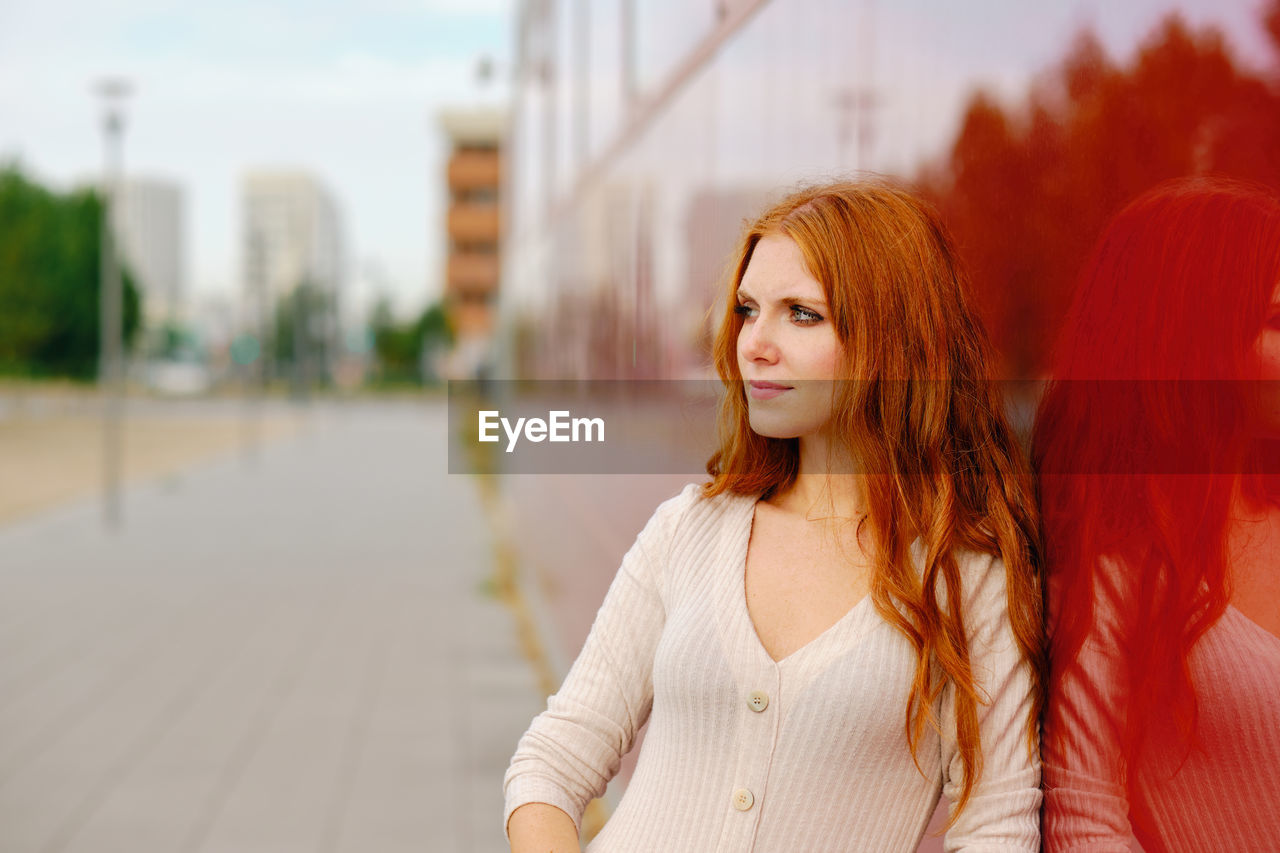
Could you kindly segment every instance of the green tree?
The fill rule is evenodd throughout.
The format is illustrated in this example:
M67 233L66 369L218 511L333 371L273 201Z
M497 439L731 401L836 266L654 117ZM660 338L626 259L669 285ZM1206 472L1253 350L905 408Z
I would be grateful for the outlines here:
M432 363L437 355L452 347L455 341L454 331L442 299L427 307L420 316L416 325L419 338L419 360L427 374L424 378L430 381L435 381L439 378L433 372Z
M167 360L189 360L202 357L201 344L195 332L189 327L181 323L170 321L146 330L147 343L144 351L148 358Z
M99 350L100 235L103 206L96 193L88 189L60 195L26 179L15 166L0 167L0 372L20 375L89 378L96 374ZM140 297L127 269L123 276L123 324L126 346L131 345L139 329Z
M390 301L383 296L375 307L371 324L374 338L374 348L378 363L377 377L380 382L391 384L420 382L418 362L420 341L414 324L396 323Z
M414 321L400 323L395 320L390 301L384 296L376 304L371 322L378 365L377 380L385 384L421 383L425 380L434 381L436 377L424 374L424 357L451 346L455 338L442 301L427 307Z
M307 386L324 381L328 374L330 342L328 337L332 316L332 300L321 288L309 281L303 281L289 293L279 299L275 311L274 355L277 369L288 372L296 392L302 393Z

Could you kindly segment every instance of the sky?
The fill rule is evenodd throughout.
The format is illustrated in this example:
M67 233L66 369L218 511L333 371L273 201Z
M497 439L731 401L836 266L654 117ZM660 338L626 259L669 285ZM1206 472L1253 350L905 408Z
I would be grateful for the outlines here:
M435 117L442 106L500 99L503 81L480 86L475 71L480 56L501 57L498 72L507 71L513 0L287 0L223 0L217 3L180 3L161 0L0 0L0 163L17 161L29 175L60 190L93 178L102 164L101 108L92 86L105 76L123 76L135 89L126 106L125 171L177 181L185 190L188 245L186 281L189 292L236 294L240 288L240 177L252 168L295 168L310 171L326 185L343 210L351 283L367 301L384 289L402 312L422 306L440 286L443 144Z
M125 159L128 173L177 181L186 191L187 292L235 297L242 291L239 244L241 175L255 168L307 169L337 198L345 219L350 300L368 305L379 292L389 294L402 317L438 296L442 269L443 143L435 118L441 106L503 100L510 62L515 0L224 0L200 4L146 0L0 0L0 163L17 161L29 175L58 189L92 179L102 164L101 110L92 86L105 76L123 76L135 86L127 108ZM1166 9L1180 6L1193 23L1220 22L1242 55L1262 55L1255 0L1126 0L1117 7L1097 0L1060 0L1051 19L1077 27L1102 18L1104 41L1124 57ZM976 0L971 7L984 38L957 40L974 46L975 56L955 55L956 74L962 77L1003 66L1002 90L1013 91L1058 56L1063 37L1038 29L1036 3ZM497 58L496 82L481 86L474 69L482 56Z

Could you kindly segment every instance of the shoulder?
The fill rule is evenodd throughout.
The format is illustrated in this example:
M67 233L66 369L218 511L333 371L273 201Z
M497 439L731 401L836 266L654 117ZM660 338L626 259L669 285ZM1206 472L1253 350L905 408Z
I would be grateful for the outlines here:
M732 554L749 533L755 497L724 493L709 497L705 495L702 483L689 483L677 494L660 504L639 536L650 556L664 563L675 578L683 577L688 570L718 562L726 555Z
M952 551L966 605L975 596L1003 595L1006 579L1005 563L998 554L961 548ZM922 539L918 538L910 546L909 553L918 573L923 573L928 555L928 550ZM940 596L945 596L945 584L939 583L938 587Z
M952 552L955 562L961 597L961 612L966 623L970 628L994 620L1007 620L1009 607L1008 596L1008 581L1005 562L998 554L968 549L957 549ZM940 610L947 612L949 596L948 585L940 576L933 588ZM918 538L911 547L911 554L918 571L923 571L926 557L926 549Z
M744 515L748 518L757 498L727 493L706 497L703 484L699 483L688 483L679 493L660 504L649 523L673 531L695 532L713 529L727 521L740 521Z

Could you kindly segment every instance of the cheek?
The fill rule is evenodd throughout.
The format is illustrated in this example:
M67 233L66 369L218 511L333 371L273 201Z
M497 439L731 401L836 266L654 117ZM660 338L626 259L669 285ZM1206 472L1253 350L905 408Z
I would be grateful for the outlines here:
M844 357L842 350L838 347L833 347L827 358L827 366L828 372L833 378L838 377Z
M1280 436L1280 330L1266 329L1259 337L1255 347L1256 363L1258 368L1257 399L1263 432L1273 436Z
M832 379L837 379L841 374L841 369L844 359L843 349L837 341L833 339L822 355L820 362L817 366L822 376Z
M1280 381L1280 330L1270 328L1265 330L1259 336L1255 346L1255 352L1259 369L1259 378L1264 381L1275 382Z

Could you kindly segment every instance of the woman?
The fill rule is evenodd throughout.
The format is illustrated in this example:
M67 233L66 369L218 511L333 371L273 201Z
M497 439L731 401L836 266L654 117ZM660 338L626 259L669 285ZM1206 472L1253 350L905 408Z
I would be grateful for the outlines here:
M951 246L934 213L905 191L873 183L818 186L783 199L750 225L741 241L714 356L726 388L720 448L708 463L711 483L690 486L660 507L629 551L567 680L521 741L505 780L512 850L577 850L577 823L589 799L600 795L647 718L650 725L634 776L615 814L590 846L591 851L908 851L916 849L942 791L953 803L947 841L952 849L1037 850L1040 795L1036 730L1043 667L1034 515L1027 469L989 377L986 340L968 302Z
M1087 265L1055 355L1051 385L1042 401L1034 438L1049 574L1052 674L1045 734L1045 839L1048 850L1127 851L1135 837L1147 851L1280 851L1280 573L1280 512L1275 451L1280 422L1275 392L1280 375L1280 204L1266 193L1230 182L1200 178L1162 185L1134 201L1107 227Z

